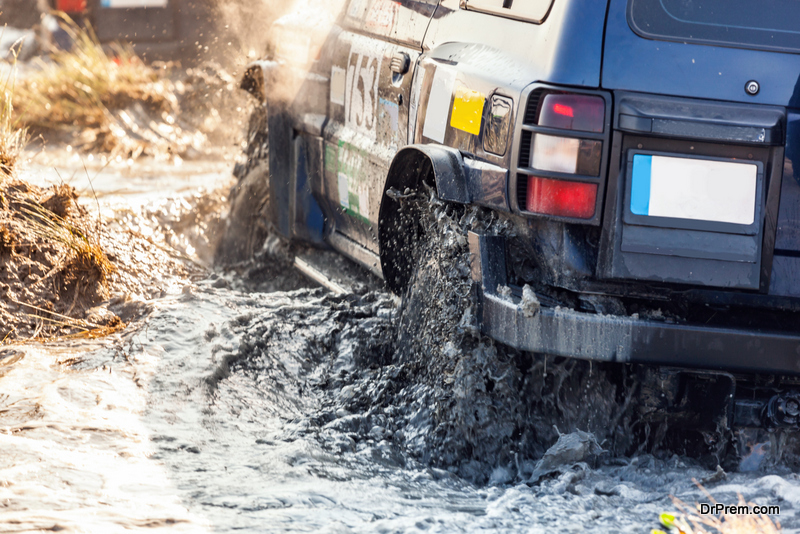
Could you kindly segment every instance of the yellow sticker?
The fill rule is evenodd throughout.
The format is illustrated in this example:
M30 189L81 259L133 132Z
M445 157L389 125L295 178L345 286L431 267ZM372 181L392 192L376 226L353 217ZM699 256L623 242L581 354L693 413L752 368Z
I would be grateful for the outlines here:
M463 86L459 86L456 90L452 111L450 125L455 128L465 131L474 135L479 135L482 121L482 114L485 101L485 95L477 91L471 90Z

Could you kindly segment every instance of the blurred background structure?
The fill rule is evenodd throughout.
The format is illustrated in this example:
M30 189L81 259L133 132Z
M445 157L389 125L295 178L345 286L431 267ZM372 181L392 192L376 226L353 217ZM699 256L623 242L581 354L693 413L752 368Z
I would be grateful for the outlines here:
M37 50L46 50L51 46L65 47L70 44L59 28L58 18L51 15L56 11L63 12L78 23L91 25L102 43L122 42L131 45L137 54L146 61L179 61L184 64L196 64L208 60L239 63L264 53L269 25L287 8L281 2L238 0L0 0L0 23L7 28L1 42L5 49L24 35L35 36ZM26 43L25 60L33 51L30 47L35 43Z

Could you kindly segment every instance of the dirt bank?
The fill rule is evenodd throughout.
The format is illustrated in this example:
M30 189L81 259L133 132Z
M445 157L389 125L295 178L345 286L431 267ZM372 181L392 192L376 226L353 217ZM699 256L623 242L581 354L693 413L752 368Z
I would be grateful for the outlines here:
M124 230L113 230L95 214L79 204L76 190L65 184L42 188L32 186L12 175L3 174L0 178L0 340L4 342L65 336L93 336L106 334L119 328L142 313L146 307L144 301L161 288L153 280L172 274L185 274L189 268L187 264L172 257L140 235Z
M71 335L99 335L118 328L141 312L142 302L160 291L169 275L183 276L195 266L167 239L160 241L137 232L134 226L101 220L90 188L81 204L74 188L63 183L42 189L25 182L15 165L26 140L33 148L66 147L119 162L149 155L151 161L169 161L179 165L182 159L214 159L230 151L240 133L239 119L246 116L246 96L238 91L235 78L217 64L208 63L188 70L172 64L148 65L139 60L129 47L113 45L111 52L101 46L91 30L65 22L75 46L69 51L53 51L49 57L26 64L22 75L12 71L5 86L0 113L0 337L0 342ZM167 221L174 232L180 232L181 221Z

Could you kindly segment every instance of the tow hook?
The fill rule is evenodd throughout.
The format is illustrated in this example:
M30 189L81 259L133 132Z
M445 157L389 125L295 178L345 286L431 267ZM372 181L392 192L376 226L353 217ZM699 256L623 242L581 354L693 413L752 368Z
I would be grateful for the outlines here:
M785 428L800 429L800 393L796 392L789 392L775 395L771 398L765 407L762 416L763 420L768 427L777 428Z

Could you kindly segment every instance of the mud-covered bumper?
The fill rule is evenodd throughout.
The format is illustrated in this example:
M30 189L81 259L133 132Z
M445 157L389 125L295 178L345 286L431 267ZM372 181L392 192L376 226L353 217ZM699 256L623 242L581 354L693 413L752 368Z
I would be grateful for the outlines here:
M643 363L717 370L800 375L800 336L766 331L673 324L630 317L603 315L566 309L541 307L537 310L525 309L517 298L497 295L497 287L505 285L505 256L502 238L471 233L469 237L470 250L473 255L472 276L480 287L478 320L482 331L495 340L522 350L583 359L627 363Z

